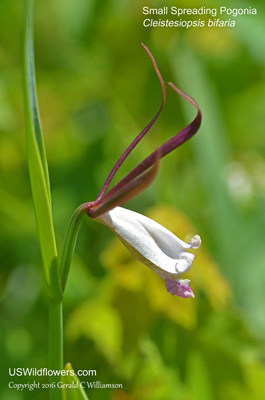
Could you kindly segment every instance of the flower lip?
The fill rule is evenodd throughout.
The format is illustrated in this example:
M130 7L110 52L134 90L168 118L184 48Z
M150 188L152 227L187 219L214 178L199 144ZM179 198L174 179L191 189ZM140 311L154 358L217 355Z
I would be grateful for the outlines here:
M189 285L189 281L187 280L174 281L170 279L166 279L165 281L167 290L172 296L175 295L185 298L195 297L192 290Z

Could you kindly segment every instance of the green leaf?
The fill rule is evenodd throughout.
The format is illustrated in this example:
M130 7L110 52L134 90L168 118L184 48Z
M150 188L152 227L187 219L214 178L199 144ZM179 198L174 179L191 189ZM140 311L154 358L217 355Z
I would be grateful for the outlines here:
M84 390L80 385L80 381L74 372L74 371L71 364L67 363L64 369L68 372L69 371L67 375L63 377L63 383L65 386L63 389L63 399L66 400L88 400L88 398Z
M25 109L26 133L27 151L30 179L36 219L45 274L51 296L61 296L61 287L60 283L56 244L52 218L50 188L48 170L43 137L41 128L36 91L33 40L33 0L26 0L26 7L25 24L23 50L23 85Z
M26 120L27 127L32 129L32 133L34 137L42 164L47 191L50 199L50 189L48 169L45 148L42 131L37 97L36 90L35 68L34 61L34 49L33 26L33 8L34 0L26 0L26 19L24 35L23 62L23 78L24 88Z

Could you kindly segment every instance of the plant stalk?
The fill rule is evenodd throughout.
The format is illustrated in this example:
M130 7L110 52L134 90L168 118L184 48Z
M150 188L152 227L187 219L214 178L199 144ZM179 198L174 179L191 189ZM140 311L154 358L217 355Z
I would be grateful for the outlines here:
M64 291L67 280L70 267L75 247L78 234L83 217L87 214L87 211L89 207L89 203L84 203L77 208L73 214L71 219L68 225L66 233L63 244L62 251L60 259L60 266L61 282L62 290Z
M49 305L49 370L63 370L63 301L56 301L50 298ZM54 375L49 377L50 385L55 381L55 387L51 386L50 391L50 400L63 400L63 396L62 389L57 387L57 383L62 380L62 375Z

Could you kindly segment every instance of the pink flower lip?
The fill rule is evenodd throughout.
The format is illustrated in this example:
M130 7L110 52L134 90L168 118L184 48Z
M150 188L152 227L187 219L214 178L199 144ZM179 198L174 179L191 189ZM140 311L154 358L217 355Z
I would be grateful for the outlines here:
M187 280L183 281L182 280L176 281L177 280L166 279L165 281L167 290L172 296L175 295L180 296L178 297L186 298L195 297L192 290L187 282Z

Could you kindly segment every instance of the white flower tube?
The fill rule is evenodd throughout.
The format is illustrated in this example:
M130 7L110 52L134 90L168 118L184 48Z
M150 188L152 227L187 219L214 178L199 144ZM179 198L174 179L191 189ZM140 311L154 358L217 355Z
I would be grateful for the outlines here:
M189 280L181 280L182 274L190 268L195 257L185 249L198 248L201 243L199 235L194 236L188 244L184 242L168 230L151 219L142 215L127 209L119 207L118 206L95 219L105 225L113 231L135 257L153 270L165 280L167 291L173 294L184 298L195 297L189 285Z

